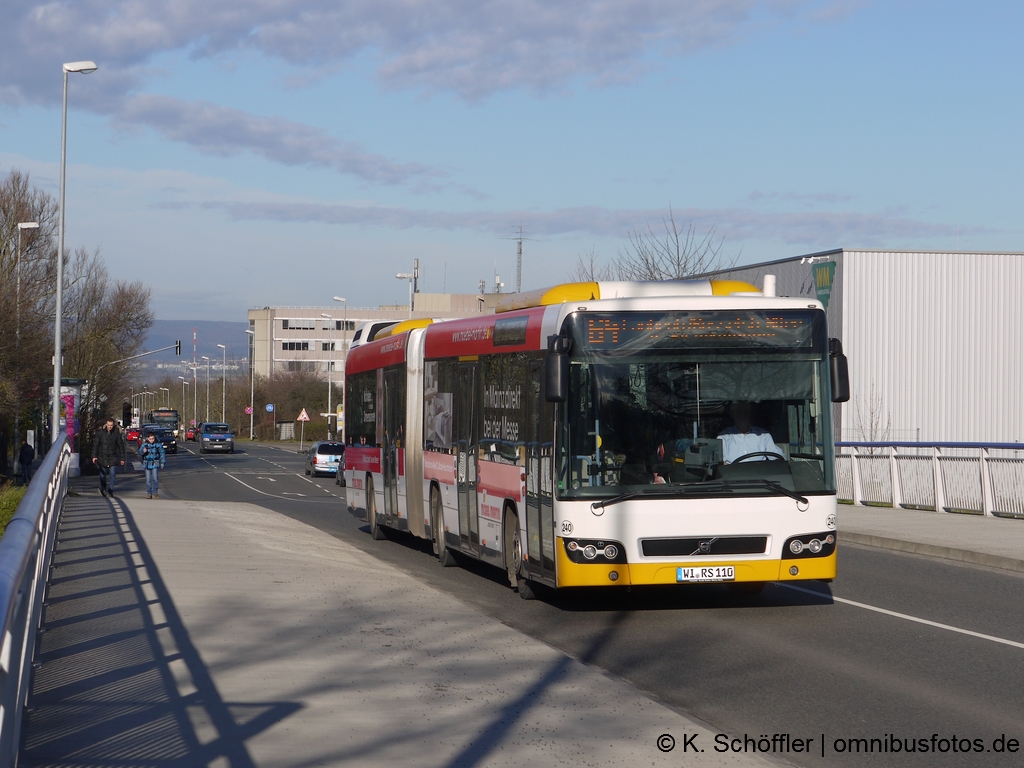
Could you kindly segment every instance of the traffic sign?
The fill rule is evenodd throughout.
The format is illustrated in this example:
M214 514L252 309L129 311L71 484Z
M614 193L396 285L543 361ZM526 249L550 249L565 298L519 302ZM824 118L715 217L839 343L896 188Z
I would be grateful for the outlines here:
M266 406L266 410L269 414L270 413L274 412L275 407L274 404L269 404L269 402Z
M245 412L248 416L249 415L253 414L253 409L250 405L245 408Z
M307 422L311 420L307 413L304 407L296 420L302 422Z

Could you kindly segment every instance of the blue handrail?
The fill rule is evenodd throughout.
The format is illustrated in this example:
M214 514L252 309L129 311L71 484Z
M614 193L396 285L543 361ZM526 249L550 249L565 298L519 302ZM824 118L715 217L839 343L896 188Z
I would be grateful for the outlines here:
M961 442L908 442L904 441L884 442L848 442L844 441L835 443L836 448L847 447L883 448L889 447L910 448L946 448L969 449L1024 450L1024 443L983 443Z
M0 541L0 645L0 702L3 714L0 723L0 768L16 765L20 739L22 711L31 682L32 663L58 518L66 495L71 449L66 435L62 434L45 456Z

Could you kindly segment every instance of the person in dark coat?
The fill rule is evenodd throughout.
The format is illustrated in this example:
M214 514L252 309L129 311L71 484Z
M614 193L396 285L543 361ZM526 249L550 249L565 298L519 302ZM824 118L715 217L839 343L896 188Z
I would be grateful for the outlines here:
M23 440L20 450L18 459L19 467L25 487L31 482L32 466L35 456L35 449L25 440Z
M113 418L108 418L104 426L96 435L93 445L93 462L99 470L101 495L107 495L114 496L117 467L126 465L126 447L123 435L117 427Z

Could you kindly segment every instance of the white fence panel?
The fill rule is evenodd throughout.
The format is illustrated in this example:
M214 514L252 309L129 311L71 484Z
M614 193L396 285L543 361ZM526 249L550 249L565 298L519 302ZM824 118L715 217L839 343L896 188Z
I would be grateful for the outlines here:
M987 460L988 469L992 492L992 513L999 516L1018 517L1024 518L1024 459L1000 459L994 458Z
M854 458L858 462L857 467L860 476L861 496L860 503L868 505L892 505L893 499L892 476L890 466L890 459L888 455L859 455Z
M948 512L980 514L984 513L981 479L981 461L978 457L940 456L938 460L942 478L945 503L943 509Z
M935 511L935 493L933 460L931 456L909 455L896 455L896 463L899 477L901 505L908 508L931 510Z

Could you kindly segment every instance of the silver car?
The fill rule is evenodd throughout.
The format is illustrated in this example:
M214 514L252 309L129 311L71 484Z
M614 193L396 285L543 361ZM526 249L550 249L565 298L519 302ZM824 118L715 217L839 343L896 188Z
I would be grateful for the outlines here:
M305 464L305 475L315 475L321 474L336 476L339 466L344 460L345 447L343 443L335 441L318 441L312 445L306 455Z

